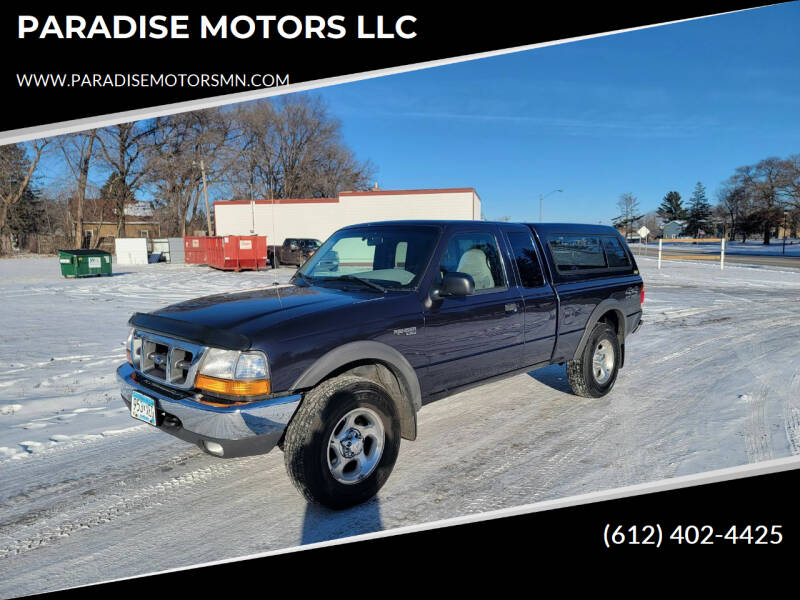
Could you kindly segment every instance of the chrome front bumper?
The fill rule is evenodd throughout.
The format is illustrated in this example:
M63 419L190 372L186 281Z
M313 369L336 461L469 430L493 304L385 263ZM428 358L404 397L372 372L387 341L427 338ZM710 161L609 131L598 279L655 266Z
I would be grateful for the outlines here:
M222 446L226 457L265 453L276 446L302 398L300 394L278 397L245 405L218 407L195 401L193 394L176 390L169 394L159 391L156 387L134 380L135 372L130 364L124 363L116 370L123 400L130 407L132 392L135 390L155 400L159 424L158 428L187 441L198 444L203 450L208 451L205 442L213 442Z

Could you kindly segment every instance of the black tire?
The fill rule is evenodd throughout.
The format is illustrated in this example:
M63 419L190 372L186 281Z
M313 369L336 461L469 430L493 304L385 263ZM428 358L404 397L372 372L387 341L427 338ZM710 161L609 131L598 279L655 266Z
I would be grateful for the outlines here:
M613 387L617 378L621 354L618 338L614 328L605 323L597 323L593 329L581 354L580 358L567 362L566 369L568 380L573 391L577 396L598 398L607 394ZM606 369L607 374L598 375L593 366L593 360L596 350L604 348L608 351L613 351L613 369Z
M401 439L399 419L393 400L383 387L367 379L351 375L343 375L323 382L307 394L299 407L287 429L283 445L286 469L294 485L309 502L316 503L335 509L343 509L365 502L374 496L387 480L397 459ZM342 483L335 478L329 465L330 441L335 428L346 415L357 408L366 408L379 416L384 434L383 450L371 472L361 480L348 484Z

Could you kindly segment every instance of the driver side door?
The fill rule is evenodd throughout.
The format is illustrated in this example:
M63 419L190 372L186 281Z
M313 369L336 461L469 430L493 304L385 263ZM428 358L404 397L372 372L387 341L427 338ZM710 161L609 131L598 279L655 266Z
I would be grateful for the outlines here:
M440 273L451 271L467 273L475 282L474 294L461 297L446 297L436 301L425 312L426 336L429 343L429 356L428 379L431 393L444 391L517 369L522 366L521 355L524 341L522 300L518 289L510 278L511 273L505 247L499 243L499 232L494 228L483 228L473 231L455 231L445 242L439 261Z

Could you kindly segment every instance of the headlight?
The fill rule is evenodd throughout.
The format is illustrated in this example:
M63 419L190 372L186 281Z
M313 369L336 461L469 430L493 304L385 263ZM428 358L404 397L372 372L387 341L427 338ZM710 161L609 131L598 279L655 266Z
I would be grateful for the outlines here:
M225 396L246 397L261 396L269 394L271 390L269 369L266 357L262 352L254 351L243 352L211 348L208 351L195 381L195 388Z
M259 352L248 352L240 355L236 364L234 379L241 380L266 379L269 375L265 355Z
M235 374L236 364L240 353L237 351L210 348L203 362L200 373L209 376L224 379L233 379Z

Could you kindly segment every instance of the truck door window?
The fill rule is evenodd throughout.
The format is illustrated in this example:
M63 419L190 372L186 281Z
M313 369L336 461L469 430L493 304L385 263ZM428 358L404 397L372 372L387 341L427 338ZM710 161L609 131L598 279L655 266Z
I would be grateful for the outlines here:
M533 242L529 234L522 232L509 232L508 237L514 253L514 259L519 273L522 286L526 288L535 288L544 285L544 280L541 268Z
M507 287L500 255L496 241L492 234L481 232L456 234L451 238L446 247L440 263L441 274L448 272L460 272L468 274L473 278L476 291Z

